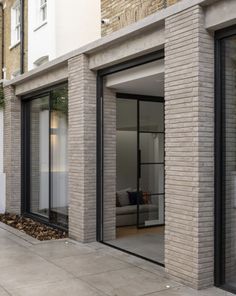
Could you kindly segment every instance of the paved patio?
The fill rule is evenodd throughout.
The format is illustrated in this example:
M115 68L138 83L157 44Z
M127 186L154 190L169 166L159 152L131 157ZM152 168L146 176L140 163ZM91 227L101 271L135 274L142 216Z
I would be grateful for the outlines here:
M199 292L183 286L169 279L165 274L162 268L156 265L98 243L86 244L87 245L80 244L71 240L65 240L45 242L40 242L10 227L0 223L0 296L58 296L62 295L75 296L104 296L108 295L117 296L213 296L233 295L215 288Z

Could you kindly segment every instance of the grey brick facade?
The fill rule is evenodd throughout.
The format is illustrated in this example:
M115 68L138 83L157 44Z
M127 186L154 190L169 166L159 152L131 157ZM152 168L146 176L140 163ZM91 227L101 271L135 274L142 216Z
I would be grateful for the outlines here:
M214 238L214 39L204 28L204 15L201 6L195 6L191 8L166 19L165 71L165 117L166 139L165 151L166 171L166 204L165 259L166 269L168 273L184 283L196 288L203 288L213 284L214 252L213 242Z
M202 289L214 285L214 129L214 32L223 27L214 21L213 1L198 0L135 1L134 12L142 8L142 2L154 4L146 7L145 16L157 10L160 3L167 3L168 8L146 18L139 22L103 38L56 60L42 66L41 70L36 69L22 77L17 78L5 88L6 101L4 126L5 152L4 170L6 174L7 211L19 213L21 202L21 101L14 95L24 95L68 80L69 100L68 160L69 164L69 237L84 243L96 241L97 228L96 221L97 202L96 197L96 153L97 104L96 99L97 75L96 71L125 62L133 62L128 64L131 70L134 60L144 56L151 53L152 58L158 50L165 51L165 69L160 70L160 77L165 73L164 91L165 109L165 270L171 278L196 289ZM103 166L103 193L103 223L102 227L104 241L115 240L116 233L116 93L103 84L103 131L104 135ZM229 279L235 272L235 265L230 261L236 258L235 249L235 233L233 227L225 234L228 239L226 250L230 257L226 259L227 275ZM229 147L227 154L228 170L226 174L227 193L232 194L232 173L235 169L233 165L236 149ZM104 35L136 20L135 13L126 18L125 14L109 28L104 28ZM229 137L236 131L235 102L228 106L229 121L225 123L229 130ZM228 80L228 91L235 100L235 71L228 66L232 81ZM103 0L108 9L102 13L108 19L111 12L109 4L119 2ZM236 220L235 213L230 212L226 220L227 225ZM224 22L225 27L233 23L230 19ZM117 81L114 88L128 81ZM236 139L232 137L232 146L235 146ZM229 211L231 199L226 205ZM137 19L145 17L137 14Z
M69 129L68 133L69 141L68 145L69 177L69 232L71 237L83 242L96 241L96 74L89 70L88 63L88 58L84 55L80 55L68 61L69 104Z
M15 95L14 87L9 86L4 89L5 100L4 121L4 171L6 175L6 212L20 213L21 209L21 102Z

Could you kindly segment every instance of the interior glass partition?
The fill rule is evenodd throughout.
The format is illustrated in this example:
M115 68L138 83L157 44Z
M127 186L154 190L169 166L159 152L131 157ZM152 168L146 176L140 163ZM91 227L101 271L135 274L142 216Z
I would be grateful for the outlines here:
M68 131L68 91L67 84L56 87L39 95L26 98L23 103L24 117L24 164L23 162L25 183L24 190L24 211L28 214L53 224L66 228L68 223L68 176L67 145L68 141L67 137Z

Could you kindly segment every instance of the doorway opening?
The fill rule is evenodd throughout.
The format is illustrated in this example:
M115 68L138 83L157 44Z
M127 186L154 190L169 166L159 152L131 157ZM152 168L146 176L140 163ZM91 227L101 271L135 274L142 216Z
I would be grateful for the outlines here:
M165 198L164 173L164 65L163 54L159 54L157 58L148 62L136 64L132 67L122 69L113 73L109 70L107 75L103 75L100 86L102 90L102 104L100 105L102 113L102 135L101 139L102 148L100 156L102 161L102 186L97 188L101 194L98 198L98 202L101 206L98 210L98 217L100 216L98 232L98 240L114 247L131 253L164 266L164 202Z

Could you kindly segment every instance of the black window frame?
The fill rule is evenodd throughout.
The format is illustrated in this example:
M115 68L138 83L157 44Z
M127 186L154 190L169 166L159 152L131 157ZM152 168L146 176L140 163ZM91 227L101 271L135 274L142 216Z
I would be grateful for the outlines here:
M50 214L51 203L52 199L51 194L51 182L52 178L50 169L49 172L49 217L47 218L37 214L30 211L30 161L29 157L30 153L30 131L29 127L30 113L29 106L28 102L47 96L49 97L49 113L51 112L52 94L53 90L68 85L68 81L67 80L49 87L31 93L20 97L21 101L21 214L25 217L31 218L44 224L68 232L68 224L66 226L54 223L52 218ZM49 168L51 165L51 153L50 140L49 143ZM49 118L49 129L50 131L50 121L51 115ZM51 135L49 131L49 137Z
M224 50L222 44L223 40L236 35L236 27L235 25L228 28L222 29L215 33L215 233L214 231L215 239L214 244L215 244L214 267L214 280L215 286L219 287L229 292L236 293L236 289L225 283L225 210L225 199L226 199L224 187L224 179L225 169L223 153L225 142L224 136L225 132L224 127L225 114L224 109L225 96L224 89L224 83L225 81L223 64L224 60Z
M108 67L97 71L97 91L96 89L97 97L97 111L96 118L97 128L96 132L97 140L97 152L96 169L97 173L96 182L96 236L97 241L105 244L110 245L103 241L103 209L104 175L104 113L103 106L104 108L103 93L103 82L105 77L112 74L125 70L146 64L152 62L159 60L164 59L164 49L160 49L160 50L135 58ZM123 249L121 250L125 252L136 256L159 265L164 266L163 264L133 253ZM112 245L109 246L117 249L121 249ZM160 97L158 98L162 100L164 98ZM128 97L131 98L132 94ZM136 98L138 97L136 94Z

